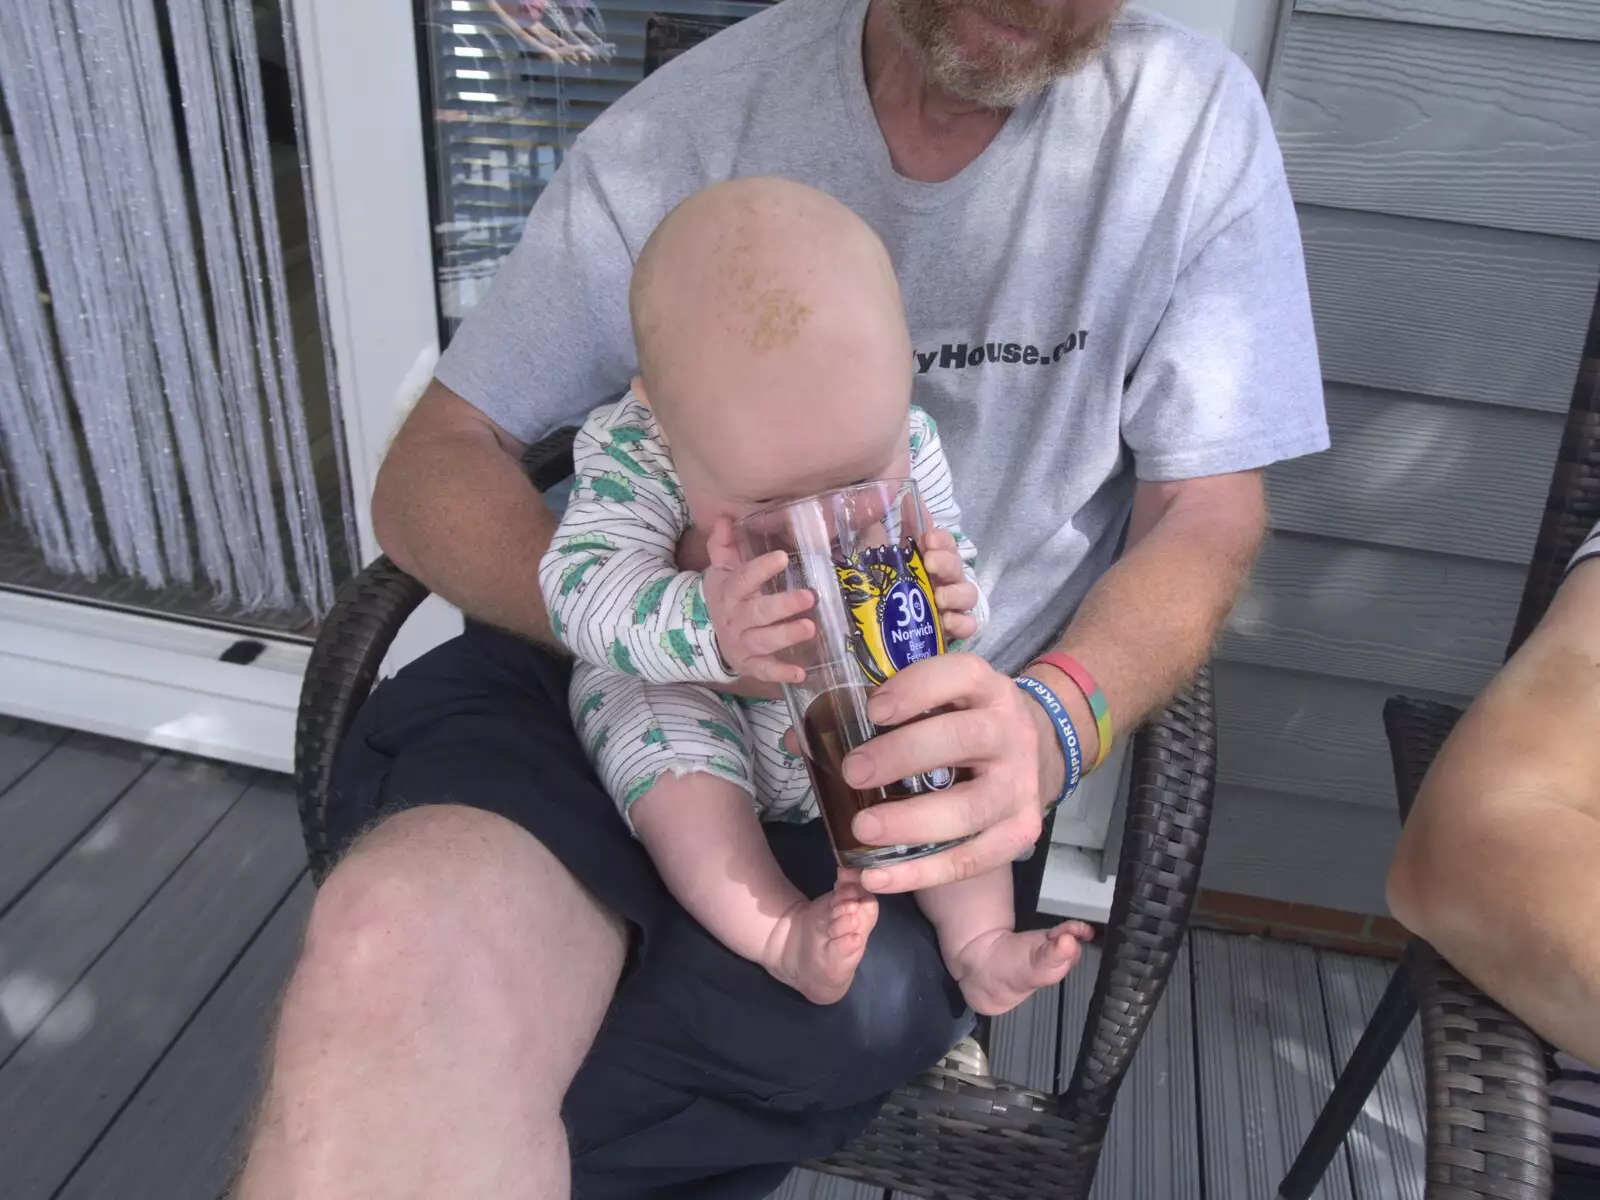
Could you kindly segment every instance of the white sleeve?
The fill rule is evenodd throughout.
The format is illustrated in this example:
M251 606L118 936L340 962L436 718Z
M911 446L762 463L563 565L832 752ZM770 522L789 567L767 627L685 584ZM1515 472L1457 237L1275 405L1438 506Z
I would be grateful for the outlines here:
M730 683L735 679L724 667L704 601L701 573L678 570L676 549L688 518L666 454L646 411L630 398L592 414L574 441L575 480L568 508L540 568L540 582L556 634L581 661L659 683Z
M1600 557L1600 522L1595 527L1580 546L1571 561L1569 569L1576 566L1581 562L1593 558Z
M965 568L964 575L978 590L978 604L972 612L978 623L979 636L989 617L988 599L976 576L977 548L961 529L961 511L956 500L952 475L933 418L919 408L912 407L910 428L911 470L923 502L937 527L951 533ZM963 642L951 642L950 650L970 649L977 640L976 636Z

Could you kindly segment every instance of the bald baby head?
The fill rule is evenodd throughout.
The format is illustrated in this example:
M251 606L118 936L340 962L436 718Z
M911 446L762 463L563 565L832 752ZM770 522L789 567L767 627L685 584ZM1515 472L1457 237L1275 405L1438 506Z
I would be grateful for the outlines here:
M681 475L703 474L709 492L725 492L722 508L855 482L832 476L858 471L886 440L893 429L903 446L911 385L911 350L898 287L887 251L870 227L841 203L814 189L776 178L750 178L712 186L683 201L656 229L638 259L629 296L644 395L661 423Z
M710 186L680 203L649 238L637 264L630 293L630 309L644 377L648 386L657 375L670 375L682 350L708 336L729 339L728 349L760 355L785 351L807 337L826 336L842 317L857 316L904 330L899 290L888 256L873 230L849 209L820 191L782 179L761 176Z

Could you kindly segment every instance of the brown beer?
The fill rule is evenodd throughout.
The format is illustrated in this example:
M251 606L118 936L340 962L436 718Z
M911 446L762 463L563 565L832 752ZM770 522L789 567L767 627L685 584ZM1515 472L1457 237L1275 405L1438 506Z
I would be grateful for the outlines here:
M814 791L840 863L853 867L866 867L879 862L900 861L946 848L942 846L870 846L860 842L852 831L855 814L872 806L941 790L970 778L970 771L946 769L899 781L884 788L858 789L849 784L842 775L842 761L851 748L846 729L855 723L849 714L864 712L866 689L833 689L815 698L805 711L803 741Z
M812 593L815 636L779 653L780 660L804 670L804 680L783 685L792 722L799 731L814 792L841 866L858 868L896 863L943 851L958 842L866 847L853 835L852 820L862 809L950 788L970 773L943 766L877 789L855 789L841 776L842 759L880 732L866 712L871 689L910 666L946 651L944 630L921 548L931 520L912 479L873 481L780 504L745 517L737 526L746 562L778 550L788 559L783 572L762 586L769 595L804 589Z

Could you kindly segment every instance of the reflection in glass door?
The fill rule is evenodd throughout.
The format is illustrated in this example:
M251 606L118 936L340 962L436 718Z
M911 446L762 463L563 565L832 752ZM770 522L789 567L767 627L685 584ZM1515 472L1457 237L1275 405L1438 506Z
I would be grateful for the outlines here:
M528 212L576 136L607 107L659 65L718 30L768 6L765 0L619 0L418 0L425 25L425 102L430 110L436 257L441 321L446 338L482 296L502 259L514 248Z
M307 199L292 52L278 0L32 0L0 9L0 587L282 634L309 635L355 559L352 506L326 340L316 234Z

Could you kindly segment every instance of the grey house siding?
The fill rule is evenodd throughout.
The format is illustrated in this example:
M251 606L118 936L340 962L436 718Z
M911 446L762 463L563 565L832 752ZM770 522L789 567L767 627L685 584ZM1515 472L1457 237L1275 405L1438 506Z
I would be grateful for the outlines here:
M1590 0L1298 0L1269 76L1269 99L1301 218L1334 446L1329 453L1269 472L1272 535L1218 648L1219 808L1206 873L1207 886L1381 913L1382 883L1398 830L1381 705L1396 691L1464 702L1492 676L1509 636L1600 278L1600 5Z

